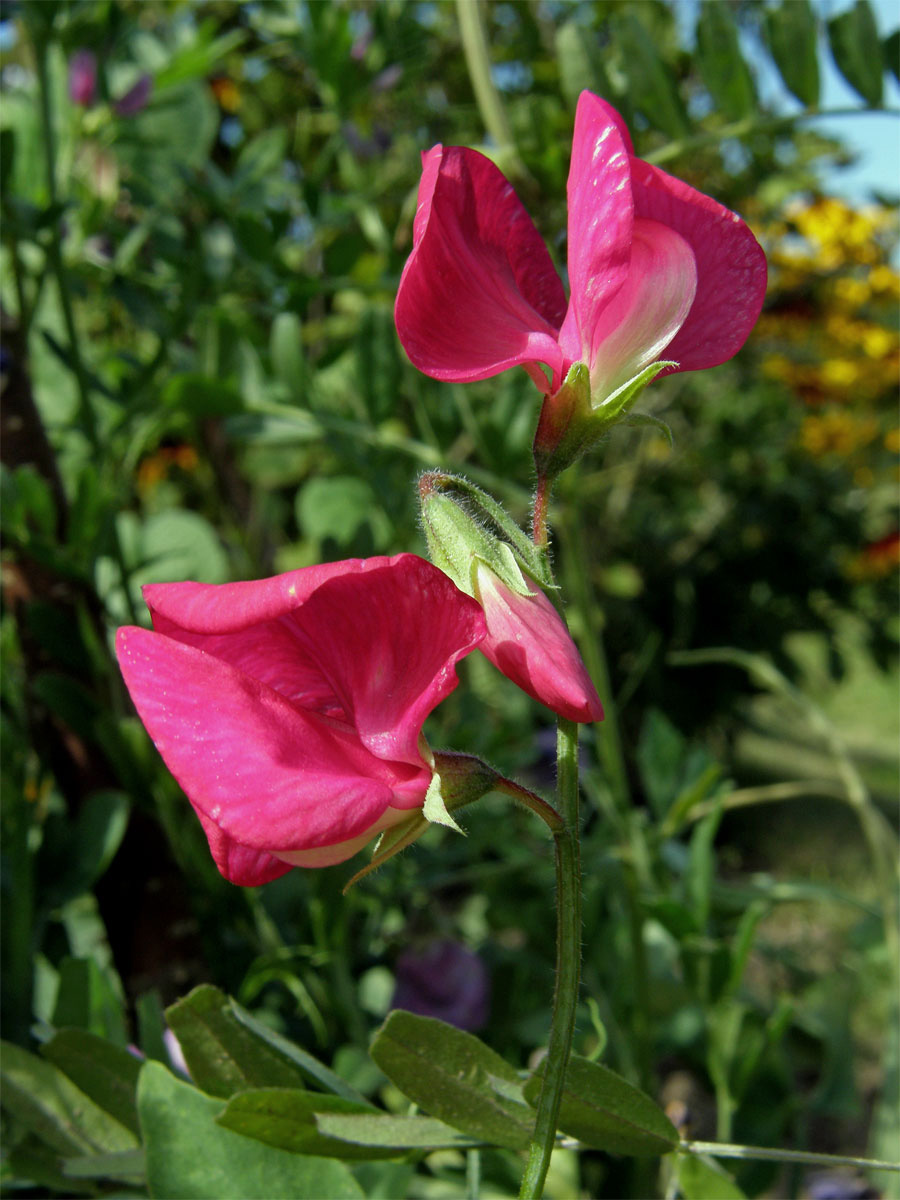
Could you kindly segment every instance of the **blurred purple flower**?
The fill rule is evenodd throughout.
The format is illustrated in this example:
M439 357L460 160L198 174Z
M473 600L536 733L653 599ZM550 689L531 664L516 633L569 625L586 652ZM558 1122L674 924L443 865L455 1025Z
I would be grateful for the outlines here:
M76 51L72 56L69 63L69 95L72 102L83 107L88 107L93 103L96 91L97 75L97 60L95 54L91 51L83 48Z
M393 89L401 79L404 70L400 64L392 64L381 71L373 80L371 84L371 88L373 92L385 92Z
M399 956L396 966L396 985L392 1006L425 1016L439 1018L459 1028L472 1031L480 1029L487 1023L490 987L487 969L477 954L454 941L435 941L421 951L409 950Z
M153 82L152 77L144 72L137 81L114 105L114 111L118 117L131 117L139 113L146 105L152 92Z
M807 1180L807 1194L810 1200L877 1200L880 1194L865 1178L857 1174L833 1170L813 1173Z

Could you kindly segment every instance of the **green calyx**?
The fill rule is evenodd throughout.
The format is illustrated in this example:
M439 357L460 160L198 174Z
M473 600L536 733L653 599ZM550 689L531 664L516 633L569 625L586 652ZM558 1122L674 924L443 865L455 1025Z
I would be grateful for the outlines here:
M439 824L464 834L453 814L494 790L509 796L538 815L555 834L562 829L562 821L556 811L536 794L501 775L477 757L450 751L429 752L426 757L431 761L432 776L422 809L413 810L408 819L390 828L380 835L370 862L354 875L343 888L344 894L358 882L422 836L432 824Z
M592 393L589 369L585 363L573 363L560 389L544 401L534 442L534 456L539 479L553 479L595 445L613 425L626 418L642 391L662 370L678 365L669 361L658 361L648 366L607 396L599 399ZM653 418L638 419L632 423L655 423Z
M477 598L476 576L479 564L484 564L515 594L526 596L534 593L528 577L548 586L547 569L532 543L500 505L484 492L460 477L435 472L423 475L419 480L420 503L423 527L432 561L451 578L462 591Z

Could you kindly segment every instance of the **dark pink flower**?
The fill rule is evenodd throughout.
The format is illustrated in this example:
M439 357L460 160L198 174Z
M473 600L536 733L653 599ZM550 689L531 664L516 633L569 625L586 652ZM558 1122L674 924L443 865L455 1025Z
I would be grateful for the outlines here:
M455 664L483 640L485 629L481 608L436 568L416 555L402 555L313 566L261 581L220 585L181 583L151 585L144 589L155 631L129 626L118 631L117 653L122 673L143 723L200 817L219 871L234 883L252 886L274 879L294 866L327 866L349 858L380 832L404 820L423 806L433 773L430 754L421 732L425 717L457 686Z
M728 360L742 346L760 311L766 286L766 258L750 230L736 214L663 171L635 157L629 134L618 112L596 95L584 91L578 101L568 186L568 299L542 239L510 184L489 159L472 149L437 146L424 155L412 251L402 274L395 311L398 334L414 366L437 379L459 381L481 380L515 365L524 365L545 391L556 393L573 363L585 363L590 373L592 404L596 406L655 361L675 361L677 371L710 367ZM551 369L549 390L537 368L540 362Z
M69 63L69 95L72 102L83 107L89 107L93 102L96 94L97 74L97 61L96 56L92 51L83 48L76 51L72 56Z

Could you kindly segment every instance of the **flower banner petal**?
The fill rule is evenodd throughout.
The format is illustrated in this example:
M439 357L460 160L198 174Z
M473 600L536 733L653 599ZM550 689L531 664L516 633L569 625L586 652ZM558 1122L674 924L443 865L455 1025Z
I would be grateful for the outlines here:
M759 315L766 291L767 267L764 252L746 223L729 209L658 168L637 159L632 159L632 182L636 215L663 223L681 235L693 250L697 268L697 285L695 301L681 329L669 345L666 356L678 362L680 371L713 367L730 359L741 348Z
M195 809L208 840L212 856L220 873L230 882L239 886L260 886L281 876L291 870L291 865L264 851L249 848L241 845L226 834L202 812Z
M544 362L556 370L560 356L555 336L565 312L565 293L545 244L511 185L488 157L468 148L435 146L425 157L414 228L414 247L401 277L395 308L397 333L413 365L428 375L441 380L470 381L487 378L519 363Z
M633 224L633 205L630 187L629 155L616 120L611 119L606 105L590 92L583 92L578 100L568 184L568 266L571 301L560 335L566 368L574 362L587 360L598 315L623 285L628 277ZM557 387L562 380L553 380Z
M593 330L590 363L592 403L596 405L650 364L658 360L684 322L695 296L696 286L696 267L692 250L680 235L657 222L638 218L634 223L631 264L626 282L599 315Z
M165 761L194 806L240 846L270 852L318 847L356 837L382 816L389 806L414 807L423 802L431 772L376 759L351 732L313 713L304 712L270 688L211 655L158 634L128 626L117 634L117 654L125 681L140 716ZM414 785L418 786L418 800L410 794Z

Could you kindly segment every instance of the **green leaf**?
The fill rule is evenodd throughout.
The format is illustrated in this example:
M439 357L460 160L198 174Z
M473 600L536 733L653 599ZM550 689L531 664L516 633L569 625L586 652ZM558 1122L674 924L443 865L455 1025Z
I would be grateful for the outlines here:
M97 880L103 875L119 847L126 831L130 809L130 801L123 792L108 790L93 793L86 799L79 812L73 831L69 826L66 864L62 872L51 881L50 890L54 904L59 905L91 889ZM43 673L43 679L48 680L48 673Z
M200 372L183 372L171 376L161 392L160 401L163 406L196 418L227 416L240 412L244 407L241 393L233 384L210 377Z
M269 347L272 367L274 374L287 388L292 400L303 401L307 382L307 368L302 339L302 326L299 318L295 313L285 311L277 314L272 325Z
M227 1098L242 1089L267 1086L302 1088L305 1082L302 1072L282 1054L236 1018L228 997L212 985L201 985L166 1010L167 1021L178 1039L192 1078L209 1095Z
M622 49L625 69L630 85L629 92L632 103L654 126L674 139L686 138L690 133L690 124L671 72L656 50L653 34L633 11L628 11L616 21L618 38Z
M179 509L170 509L151 515L143 525L142 542L145 564L135 577L141 582L198 579L204 582L223 582L228 576L228 561L217 534L210 523L197 513Z
M147 1179L150 1196L162 1200L178 1196L179 1200L257 1200L261 1197L277 1197L281 1200L356 1200L363 1194L347 1168L341 1163L317 1157L300 1156L251 1140L218 1125L215 1118L222 1110L221 1102L176 1079L163 1065L148 1061L142 1068L138 1088L138 1106L146 1150Z
M721 804L698 823L691 836L688 870L686 876L687 889L693 912L696 926L700 931L705 931L709 920L712 884L715 866L714 842L723 813Z
M472 1139L466 1137L442 1121L427 1117L401 1116L386 1114L344 1114L336 1112L323 1112L316 1107L316 1125L321 1133L330 1137L369 1148L391 1148L395 1154L413 1150L430 1150L442 1148L464 1148L473 1144Z
M839 70L851 87L873 108L882 104L883 84L883 59L876 21L868 0L857 0L854 7L828 21L828 31L831 50Z
M591 32L575 19L569 19L558 27L555 34L555 49L561 90L570 109L574 110L581 91L587 89L603 96L609 96L611 92L610 82L594 49Z
M680 1154L676 1155L676 1168L679 1191L685 1200L745 1200L745 1194L734 1182L728 1173L713 1160L692 1154Z
M93 958L81 957L65 957L59 967L59 987L52 1023L57 1028L70 1027L91 1032L101 1038L106 1038L124 1048L128 1041L121 995L109 974L101 968Z
M518 1094L519 1080L517 1072L498 1055L475 1037L443 1022L401 1011L393 1011L376 1034L370 1050L373 1060L401 1091L428 1113L477 1139L516 1149L528 1147L534 1119L526 1106L506 1094L510 1088Z
M350 1141L334 1138L320 1131L316 1119L316 1113L373 1117L368 1108L338 1097L309 1092L304 1090L267 1088L244 1091L232 1097L226 1109L216 1118L219 1124L245 1136L295 1154L309 1154L346 1159L392 1157L403 1151L389 1146L361 1146Z
M819 77L816 15L809 0L781 0L779 6L765 9L765 26L768 43L777 67L788 90L807 107L816 107L819 102L820 81Z
M730 120L738 120L754 110L756 101L755 89L751 75L741 52L736 25L727 5L720 0L703 0L696 29L697 45L696 54L701 76L719 110Z
M884 39L882 44L885 66L900 83L900 27Z
M127 1183L143 1184L145 1180L145 1156L143 1148L106 1155L93 1155L64 1159L61 1165L63 1174L70 1179L87 1179L110 1180Z
M309 480L297 494L296 503L297 520L307 537L321 541L331 536L341 547L349 544L361 526L368 523L377 504L371 487L365 480L352 476L318 476Z
M135 1134L139 1136L139 1129L135 1095L141 1063L132 1053L84 1029L65 1029L58 1032L40 1048L42 1056L55 1065L102 1109L113 1116Z
M669 446L674 446L674 440L670 426L663 420L651 414L640 412L631 411L625 419L625 425L637 427L649 427L653 428L664 437Z
M248 141L239 154L236 166L237 170L236 180L238 187L250 181L257 182L277 173L281 169L287 148L287 130L282 126L274 126L263 131Z
M558 1124L563 1131L592 1147L612 1153L638 1156L667 1154L679 1144L678 1132L654 1100L606 1067L572 1054L567 1070ZM524 1095L529 1104L536 1105L541 1087L546 1063L542 1064L525 1084Z
M70 1156L97 1153L112 1153L133 1149L137 1143L134 1134L97 1105L55 1066L10 1043L3 1042L0 1063L0 1098L4 1107L25 1127L58 1153Z
M296 1067L305 1076L327 1091L374 1111L378 1111L370 1102L342 1078L304 1050L261 1023L233 1000L228 1000L229 1010L236 1021L267 1047Z

